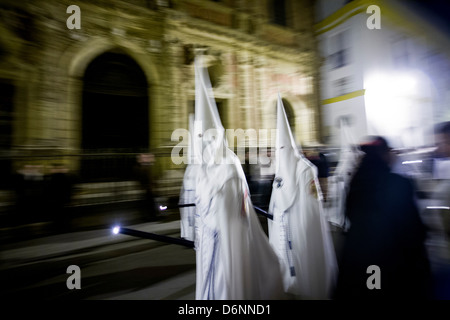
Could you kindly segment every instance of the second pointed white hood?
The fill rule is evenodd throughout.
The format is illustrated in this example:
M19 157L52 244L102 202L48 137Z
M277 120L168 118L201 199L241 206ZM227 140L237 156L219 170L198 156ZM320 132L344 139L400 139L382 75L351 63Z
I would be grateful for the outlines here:
M350 183L349 182L355 169L363 155L363 152L359 150L355 141L351 133L350 128L345 120L343 119L340 120L341 146L341 152L339 162L335 170L335 175L343 178L346 183Z
M283 210L286 210L291 207L296 197L298 181L297 180L297 164L301 159L301 155L297 148L297 146L291 130L289 124L280 95L278 95L277 108L277 128L276 151L276 168L271 202L274 202L277 207Z

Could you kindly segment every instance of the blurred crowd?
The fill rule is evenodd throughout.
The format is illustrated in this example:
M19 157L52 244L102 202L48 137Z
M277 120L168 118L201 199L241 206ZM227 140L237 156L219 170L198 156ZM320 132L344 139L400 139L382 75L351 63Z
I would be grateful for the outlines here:
M450 299L450 122L436 124L434 132L434 146L412 150L397 150L390 147L388 139L381 136L369 136L346 151L354 154L354 162L349 162L349 157L344 149L336 151L325 147L307 148L303 149L304 156L316 167L323 195L324 213L329 219L330 225L336 236L335 243L340 272L335 298L339 299L356 298L394 299L399 297L416 299L425 298ZM263 208L268 206L274 177L269 165L258 170L248 165L244 167L252 194L254 204ZM369 265L378 265L383 273L383 290L367 290L366 281L368 274L366 270ZM346 198L339 201L342 206L341 219L329 216L330 212L338 211L334 197ZM348 180L344 188L346 192L335 194L335 180ZM349 177L339 177L341 162L347 162L344 174Z
M450 299L450 121L436 125L434 134L435 146L426 149L410 150L395 150L390 147L388 139L381 136L372 136L349 149L358 160L347 166L348 182L340 197L345 197L341 221L329 219L331 230L339 236L335 240L335 247L340 269L335 298L340 299L360 297L375 298L393 298L398 297ZM48 167L29 164L17 171L14 177L15 207L12 224L19 225L45 220L52 221L55 231L60 232L67 230L70 223L70 206L76 179L66 166L54 163ZM338 173L340 164L350 158L343 157L345 150L332 150L325 147L303 148L302 153L316 168L323 196L324 214L334 205L333 181ZM273 162L266 165L250 165L246 160L243 164L254 205L268 209L274 176ZM154 155L143 154L136 157L135 177L145 191L142 204L147 221L155 220L158 214L155 200L154 183L151 177L151 167L155 161ZM362 278L367 279L367 265L379 265L383 273L383 291L368 291L365 286L361 287Z
M69 171L67 167L61 164L55 164L46 169L41 165L37 165L27 164L17 171L13 179L13 185L15 193L15 212L12 216L12 225L19 225L41 221L51 220L55 222L55 229L63 230L67 227L68 217L67 208L70 203L73 187L75 182L74 177Z
M88 183L66 165L62 163L54 163L46 165L30 163L26 163L13 173L5 196L2 200L4 208L2 208L1 223L2 228L12 228L46 222L51 228L44 232L60 233L74 230L79 227L73 219L77 216L88 215L92 213L109 210L101 207L112 203L118 208L131 208L137 212L137 219L144 221L152 221L157 218L156 197L154 189L155 182L152 175L152 167L155 161L154 154L136 154L135 162L129 170L132 174L128 177L133 183L123 183L111 181L91 181L93 187L87 188ZM132 203L128 207L120 205L121 201ZM92 211L87 207L93 207Z

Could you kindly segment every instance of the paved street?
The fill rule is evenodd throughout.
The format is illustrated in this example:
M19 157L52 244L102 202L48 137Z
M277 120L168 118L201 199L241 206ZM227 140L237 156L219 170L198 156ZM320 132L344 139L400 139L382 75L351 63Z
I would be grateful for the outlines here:
M195 250L181 246L143 239L120 234L116 235L112 234L111 229L96 229L35 238L25 241L4 243L0 244L0 298L18 299L71 300L89 299L102 300L195 300ZM428 245L434 278L435 299L449 299L450 271L442 241L431 233ZM179 238L179 220L174 216L155 221L125 226L130 228ZM71 274L67 274L67 268L72 265L77 265L81 271L81 289L68 289L66 283ZM336 251L339 257L343 238L340 232L335 229L332 233Z
M195 251L189 248L121 235L113 235L109 229L101 229L50 236L1 246L1 259L0 274L2 286L1 287L0 298L81 299L195 299ZM172 236L179 237L179 220L169 222L155 222L126 226L134 229ZM66 282L71 274L65 273L69 265L78 265L81 271L81 289L68 290Z

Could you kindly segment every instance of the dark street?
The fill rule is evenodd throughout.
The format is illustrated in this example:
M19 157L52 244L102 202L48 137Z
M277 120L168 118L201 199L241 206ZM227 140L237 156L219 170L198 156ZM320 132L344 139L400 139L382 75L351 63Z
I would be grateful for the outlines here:
M195 250L183 247L121 235L113 235L109 229L103 229L62 234L1 246L1 297L8 299L63 299L68 300L77 299L194 299L195 285ZM154 222L132 226L137 229L175 237L179 237L179 220L170 222ZM68 290L66 282L71 274L65 272L70 265L80 266L81 276L81 289Z

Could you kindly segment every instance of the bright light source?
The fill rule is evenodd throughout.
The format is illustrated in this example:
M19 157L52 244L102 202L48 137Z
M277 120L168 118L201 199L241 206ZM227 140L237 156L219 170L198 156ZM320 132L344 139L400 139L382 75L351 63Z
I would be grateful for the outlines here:
M417 70L411 70L403 72L396 72L392 70L377 71L368 72L364 79L364 83L365 93L364 97L368 131L367 134L372 135L381 135L385 136L393 147L399 147L414 148L425 145L428 138L425 130L432 124L433 115L431 105L432 97L430 89L431 85L429 80L424 74Z
M390 80L387 85L393 85L393 89L394 87L397 95L413 95L417 92L415 92L417 83L417 79L416 79L414 74L412 73L403 73L405 74L400 74L396 75L392 78Z
M422 160L412 160L410 161L403 161L402 164L411 164L418 163L422 163Z
M112 230L113 234L118 234L120 231L120 227L119 226L115 226Z
M450 207L446 206L428 206L425 208L430 209L445 210L450 210Z
M160 207L159 207L161 211L163 211L167 209L167 206L164 206L160 205Z

